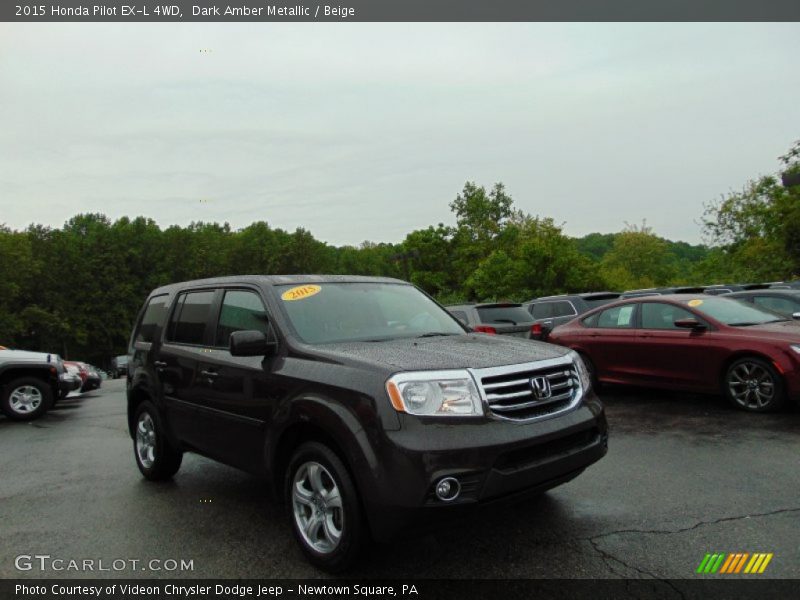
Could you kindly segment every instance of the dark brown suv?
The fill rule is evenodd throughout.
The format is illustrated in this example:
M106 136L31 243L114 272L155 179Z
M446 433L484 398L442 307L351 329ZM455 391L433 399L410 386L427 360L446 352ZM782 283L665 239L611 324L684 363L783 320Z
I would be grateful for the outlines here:
M607 427L602 406L590 388L590 379L578 355L566 349L527 340L471 333L426 294L403 281L381 278L303 275L226 277L168 285L152 292L141 311L129 345L128 422L137 465L147 479L164 480L178 472L184 452L191 451L269 478L278 494L287 504L293 531L305 555L315 565L333 572L349 566L367 539L386 540L431 516L435 521L467 507L545 490L570 480L607 452Z

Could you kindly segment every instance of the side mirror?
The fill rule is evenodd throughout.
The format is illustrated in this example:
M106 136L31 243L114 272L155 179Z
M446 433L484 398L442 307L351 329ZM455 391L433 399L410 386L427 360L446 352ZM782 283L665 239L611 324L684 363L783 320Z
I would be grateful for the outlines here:
M792 319L796 320L800 320L800 312L794 312L792 315Z
M277 342L269 340L266 334L260 331L251 330L233 332L230 336L229 349L232 356L267 356L273 354L277 349Z
M686 318L674 321L674 325L679 328L691 329L697 331L704 330L707 328L705 324L700 323L700 322L693 318Z

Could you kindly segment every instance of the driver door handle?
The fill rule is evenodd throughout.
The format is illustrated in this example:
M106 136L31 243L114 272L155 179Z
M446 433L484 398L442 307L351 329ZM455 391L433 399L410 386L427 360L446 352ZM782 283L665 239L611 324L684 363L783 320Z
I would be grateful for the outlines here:
M163 361L156 360L153 364L158 369L162 369L166 367L167 367L167 363Z
M214 371L206 370L201 370L201 375L210 379L215 379L218 375L218 373Z

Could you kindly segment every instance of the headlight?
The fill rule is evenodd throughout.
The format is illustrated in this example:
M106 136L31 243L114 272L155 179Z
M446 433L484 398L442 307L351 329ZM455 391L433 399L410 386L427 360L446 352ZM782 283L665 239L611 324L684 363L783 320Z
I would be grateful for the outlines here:
M473 379L467 371L458 370L456 371L440 371L401 373L393 376L386 383L387 392L394 407L397 411L417 415L442 416L474 416L483 414L481 400Z
M795 353L800 354L800 344L790 344L790 347Z
M570 358L573 360L582 387L585 392L589 390L592 384L591 377L587 369L583 360L579 354L572 349L569 353Z

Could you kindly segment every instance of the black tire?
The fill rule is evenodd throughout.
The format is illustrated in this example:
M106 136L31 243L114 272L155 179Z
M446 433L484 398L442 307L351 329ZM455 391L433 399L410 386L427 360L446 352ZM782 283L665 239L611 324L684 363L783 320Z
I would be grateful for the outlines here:
M317 442L306 442L296 449L287 467L284 489L286 503L293 534L306 558L312 565L331 573L341 572L352 566L369 540L368 528L364 518L358 493L348 470L336 454L326 446ZM323 486L337 490L341 501L338 509L334 504L328 505L326 499L330 499L336 495L328 490L328 497L317 494L315 501L319 504L314 507L310 504L300 506L307 514L299 516L295 498L295 480L308 472L308 464L323 466L320 476ZM322 530L320 537L330 540L329 533L339 527L340 534L337 544L331 548L322 550L312 545L301 531L300 524L304 517L311 521L316 515L320 524L312 534Z
M785 404L786 396L783 379L771 364L764 360L756 357L744 357L733 362L726 371L722 383L722 391L725 397L737 408L751 412L769 412L777 410Z
M17 421L28 421L38 418L53 406L53 390L47 382L35 377L21 377L11 381L4 386L0 403L0 409L9 419Z
M155 406L149 401L144 401L137 408L134 418L133 445L135 460L140 471L146 479L154 481L162 481L170 479L180 468L182 460L182 452L172 447L166 435L161 416Z

